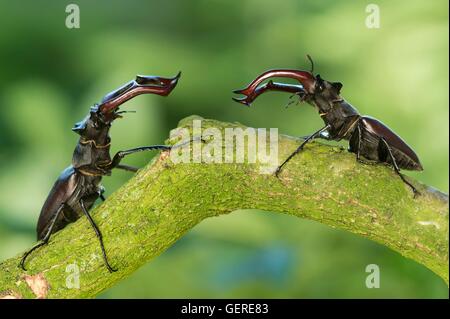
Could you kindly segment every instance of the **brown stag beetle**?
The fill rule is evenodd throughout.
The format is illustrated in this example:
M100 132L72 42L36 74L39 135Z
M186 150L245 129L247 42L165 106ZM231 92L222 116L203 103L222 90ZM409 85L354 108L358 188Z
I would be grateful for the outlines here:
M277 177L282 168L289 160L303 149L306 144L316 138L338 141L344 139L349 141L349 151L355 153L357 160L361 162L361 155L368 160L390 164L403 181L411 188L415 197L418 192L416 188L400 174L400 169L421 171L423 168L416 153L400 137L384 124L377 119L367 116L361 116L355 108L339 95L343 85L338 82L331 82L324 80L319 75L313 76L314 63L308 54L308 58L311 63L311 71L305 71L286 69L280 69L270 70L260 75L244 89L234 91L234 93L246 95L242 98L233 98L233 100L248 106L261 94L269 90L288 92L298 96L300 100L308 103L316 108L325 124L321 129L306 137L299 147L278 167L275 173ZM277 83L270 80L265 84L261 82L274 77L296 79L301 85Z
M48 243L51 235L84 215L87 217L98 238L106 267L111 272L116 271L110 265L105 250L101 233L91 216L89 212L97 199L105 200L103 195L104 189L100 183L103 176L111 174L112 169L116 168L136 172L137 168L119 163L126 156L137 152L155 150L170 150L172 146L162 145L156 145L140 147L118 152L110 159L110 140L109 132L112 122L116 119L121 117L127 111L119 111L119 106L128 100L140 94L155 94L163 96L168 96L178 83L180 72L178 75L172 78L166 78L154 76L138 76L118 89L106 95L99 104L94 105L85 119L75 125L72 130L80 135L79 141L73 153L72 164L61 173L50 192L41 210L37 226L37 239L41 241L23 255L20 265L25 271L25 259L36 249Z

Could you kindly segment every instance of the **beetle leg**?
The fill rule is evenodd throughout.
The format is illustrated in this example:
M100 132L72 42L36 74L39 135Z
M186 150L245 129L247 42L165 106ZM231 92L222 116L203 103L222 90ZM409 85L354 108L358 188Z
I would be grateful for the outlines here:
M295 87L294 85L276 84L275 86L273 82L269 82L265 85L260 86L265 80L276 77L279 78L289 78L297 80L301 85L296 87L295 91L287 91L294 93L300 90L304 91L306 95L310 94L314 92L314 88L316 84L317 79L312 73L305 71L298 70L280 69L275 70L270 70L260 75L247 86L246 88L232 91L237 94L242 94L247 96L241 99L233 99L248 106L258 94L254 95L259 90L265 91L267 89L273 88L277 85L280 85L284 88Z
M48 243L49 240L52 233L53 228L59 216L62 211L66 206L66 204L62 203L57 210L53 219L51 222L45 235L41 242L32 247L31 249L24 254L21 260L20 265L21 268L26 271L25 264L26 259L33 251L42 246Z
M365 161L361 159L361 146L362 136L362 132L361 128L360 123L358 123L356 128L357 130L357 140L356 159L359 163L367 165L373 165L378 164L375 162L371 162Z
M314 138L319 138L321 139L330 141L333 140L327 131L323 131ZM312 136L311 135L307 135L305 136L301 136L300 138L304 140L308 139Z
M404 183L408 185L412 190L414 194L414 198L415 197L418 195L420 195L420 193L411 183L407 181L401 173L394 156L393 155L390 147L386 140L384 138L380 138L380 141L383 143L387 150L390 158L392 162L393 167L395 171L400 177Z
M279 166L277 168L275 172L275 176L276 174L277 178L282 168L288 161L302 150L306 144L312 140L317 137L323 132L327 130L330 126L331 125L326 125L326 126L317 131L306 138L296 150Z
M79 202L84 214L85 214L94 230L98 239L99 240L104 260L107 268L109 272L113 272L117 271L117 269L113 269L110 265L107 258L106 252L104 247L102 235L99 229L92 218L85 206L83 199L82 197L79 201Z
M103 195L105 191L105 188L102 186L100 186L98 190L98 197L103 201L107 200L106 199L104 195Z
M181 74L180 71L174 78L167 78L152 76L136 76L135 80L129 82L112 92L108 94L103 98L101 103L98 107L98 111L104 116L115 119L117 114L115 113L120 105L138 95L151 93L163 96L168 96L176 86Z
M357 151L356 155L357 161L360 161L360 156L361 142L361 138L362 134L360 124L359 122L357 125L357 130L358 134L357 139L358 137L357 144Z
M114 156L111 162L107 167L110 170L114 168L118 168L119 165L121 160L126 156L132 154L144 151L159 150L170 150L172 146L162 145L153 145L155 146L151 146L139 147L127 150L117 152ZM123 167L123 165L121 169L125 169Z
M357 123L355 129L352 133L349 140L349 146L348 151L356 154L356 161L359 163L366 165L376 165L379 163L375 161L365 160L363 160L361 156L362 131L362 129L360 123Z

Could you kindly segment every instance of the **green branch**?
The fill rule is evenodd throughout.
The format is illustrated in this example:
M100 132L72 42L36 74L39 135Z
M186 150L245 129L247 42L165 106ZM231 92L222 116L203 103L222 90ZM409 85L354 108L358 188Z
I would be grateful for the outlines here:
M270 174L260 174L260 164L208 164L204 163L174 164L165 151L93 211L93 217L102 231L106 248L111 262L120 271L110 274L104 266L98 242L87 220L83 218L53 236L48 245L29 256L27 273L17 267L21 254L0 264L0 296L31 298L39 297L48 298L93 297L132 273L138 268L162 253L193 227L206 218L229 213L239 209L257 209L282 213L316 221L363 236L382 244L424 265L448 282L448 196L412 180L423 195L414 199L410 190L390 168L383 165L365 165L356 162L355 156L342 149L315 142L307 146L303 152L292 159L282 172L279 179ZM279 160L283 159L297 147L298 141L292 138L279 136ZM216 127L223 131L225 127L245 127L238 124L224 123L212 120L202 120L202 128ZM180 122L180 127L192 128L192 120L200 117L190 117ZM74 280L76 267L80 272L78 289Z

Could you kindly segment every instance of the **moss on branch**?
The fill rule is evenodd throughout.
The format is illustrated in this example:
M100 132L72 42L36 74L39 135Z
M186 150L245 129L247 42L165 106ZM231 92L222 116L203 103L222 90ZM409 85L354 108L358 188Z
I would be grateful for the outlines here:
M163 152L93 211L93 217L103 234L105 246L112 265L120 270L110 275L104 266L98 242L87 220L83 218L54 235L49 244L33 253L27 261L29 271L25 272L18 268L21 254L0 264L0 297L49 298L93 297L132 273L138 268L163 252L187 232L204 219L229 213L239 209L257 209L282 213L316 221L329 226L346 230L378 242L427 267L448 282L448 196L410 179L423 195L414 199L410 190L390 168L383 165L365 165L356 162L355 156L340 148L313 142L299 155L293 158L277 178L270 174L260 174L259 164L209 164L201 163L175 164L171 162L167 152ZM300 141L284 136L279 136L279 160L283 159L295 149ZM203 119L202 128L216 127L222 130L227 127L245 127L241 125ZM73 263L80 269L79 288L68 288L67 282L71 277ZM192 119L202 119L197 116L181 120L179 126L192 129Z

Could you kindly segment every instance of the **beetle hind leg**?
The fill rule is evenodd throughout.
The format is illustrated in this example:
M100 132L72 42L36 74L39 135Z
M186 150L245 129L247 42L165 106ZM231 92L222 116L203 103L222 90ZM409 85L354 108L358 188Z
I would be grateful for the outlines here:
M110 273L117 271L117 269L112 268L108 261L108 260L103 242L103 238L101 233L98 227L95 223L88 211L85 205L83 198L81 198L79 202L84 214L85 214L89 221L96 234L97 237L100 243L101 248L104 261L107 268Z
M66 206L66 204L64 203L60 205L60 206L56 212L54 217L49 226L46 233L41 242L40 242L34 246L24 254L19 265L24 271L26 271L25 264L25 262L28 256L34 251L42 246L46 245L48 242L52 233L52 231L61 213Z
M414 196L414 198L418 195L420 195L420 192L408 181L405 178L401 173L396 160L392 153L392 151L389 145L385 139L381 137L380 142L384 147L392 163L392 165L394 169L397 174L401 178L403 182L409 186L413 192Z

